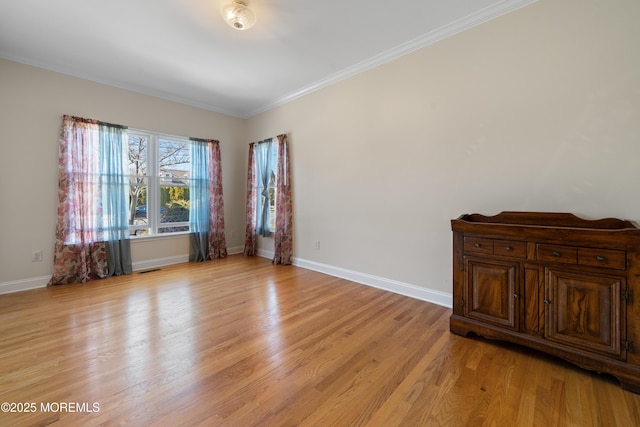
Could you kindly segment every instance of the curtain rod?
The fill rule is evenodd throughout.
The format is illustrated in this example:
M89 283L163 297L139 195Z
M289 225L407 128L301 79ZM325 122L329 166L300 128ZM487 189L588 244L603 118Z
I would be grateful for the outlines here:
M65 115L62 116L65 118L69 118L75 121L79 121L84 123L95 124L121 129L128 129L128 126L127 126L105 122L98 120L65 114Z
M121 125L117 124L107 123L109 122L98 121L98 123L99 125L111 127L121 129L128 129L128 126Z
M198 142L205 142L203 143L214 142L219 143L219 141L218 140L208 139L197 138L193 137L189 137L190 142L191 141Z
M276 138L272 137L270 138L268 138L261 141L256 142L257 145L261 144L271 142Z

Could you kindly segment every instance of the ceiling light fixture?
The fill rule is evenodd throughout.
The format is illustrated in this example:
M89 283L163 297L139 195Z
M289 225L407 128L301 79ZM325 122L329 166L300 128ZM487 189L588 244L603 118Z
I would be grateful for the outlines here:
M250 28L255 24L256 20L255 14L249 9L243 1L236 0L232 3L224 6L221 11L223 18L232 28L239 30L246 30Z

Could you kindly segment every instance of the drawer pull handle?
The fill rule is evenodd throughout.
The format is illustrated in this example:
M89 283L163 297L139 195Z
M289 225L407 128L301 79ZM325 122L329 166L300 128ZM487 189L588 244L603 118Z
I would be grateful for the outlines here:
M553 257L560 257L560 253L556 251L553 251L552 254Z
M601 262L607 261L605 260L607 259L603 256L596 256L596 259Z
M480 243L476 243L473 245L477 248L480 248L481 246L481 244Z
M509 246L508 246L504 249L507 249L505 250L509 252L513 251L513 247Z

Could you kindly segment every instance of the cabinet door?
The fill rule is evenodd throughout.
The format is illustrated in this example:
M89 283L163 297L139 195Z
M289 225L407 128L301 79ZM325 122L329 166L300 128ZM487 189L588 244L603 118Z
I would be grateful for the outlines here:
M507 328L517 330L518 326L517 318L518 314L515 302L518 297L517 293L519 280L519 270L518 263L466 258L465 263L465 288L466 296L465 311L464 316L491 323Z
M624 315L624 304L621 304L621 290L625 287L624 279L619 277L587 274L551 269L547 269L546 274L547 300L545 300L547 321L546 326L546 338L567 345L598 353L621 358L625 357L625 352L620 340L625 332Z

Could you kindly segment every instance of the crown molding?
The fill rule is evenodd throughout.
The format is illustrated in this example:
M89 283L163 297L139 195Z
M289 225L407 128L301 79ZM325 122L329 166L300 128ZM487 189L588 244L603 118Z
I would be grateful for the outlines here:
M255 109L233 109L223 108L208 102L202 103L180 96L146 88L139 85L80 75L72 69L60 65L54 66L39 61L16 56L0 51L0 58L92 82L170 101L241 119L247 119L280 106L351 77L389 62L442 40L538 1L539 0L503 0L474 13L468 15L453 22L382 53L361 62L281 97L275 99Z
M264 105L246 114L242 118L247 119L329 86L346 79L389 62L459 33L536 2L539 0L504 0L478 11L396 47L343 70Z

